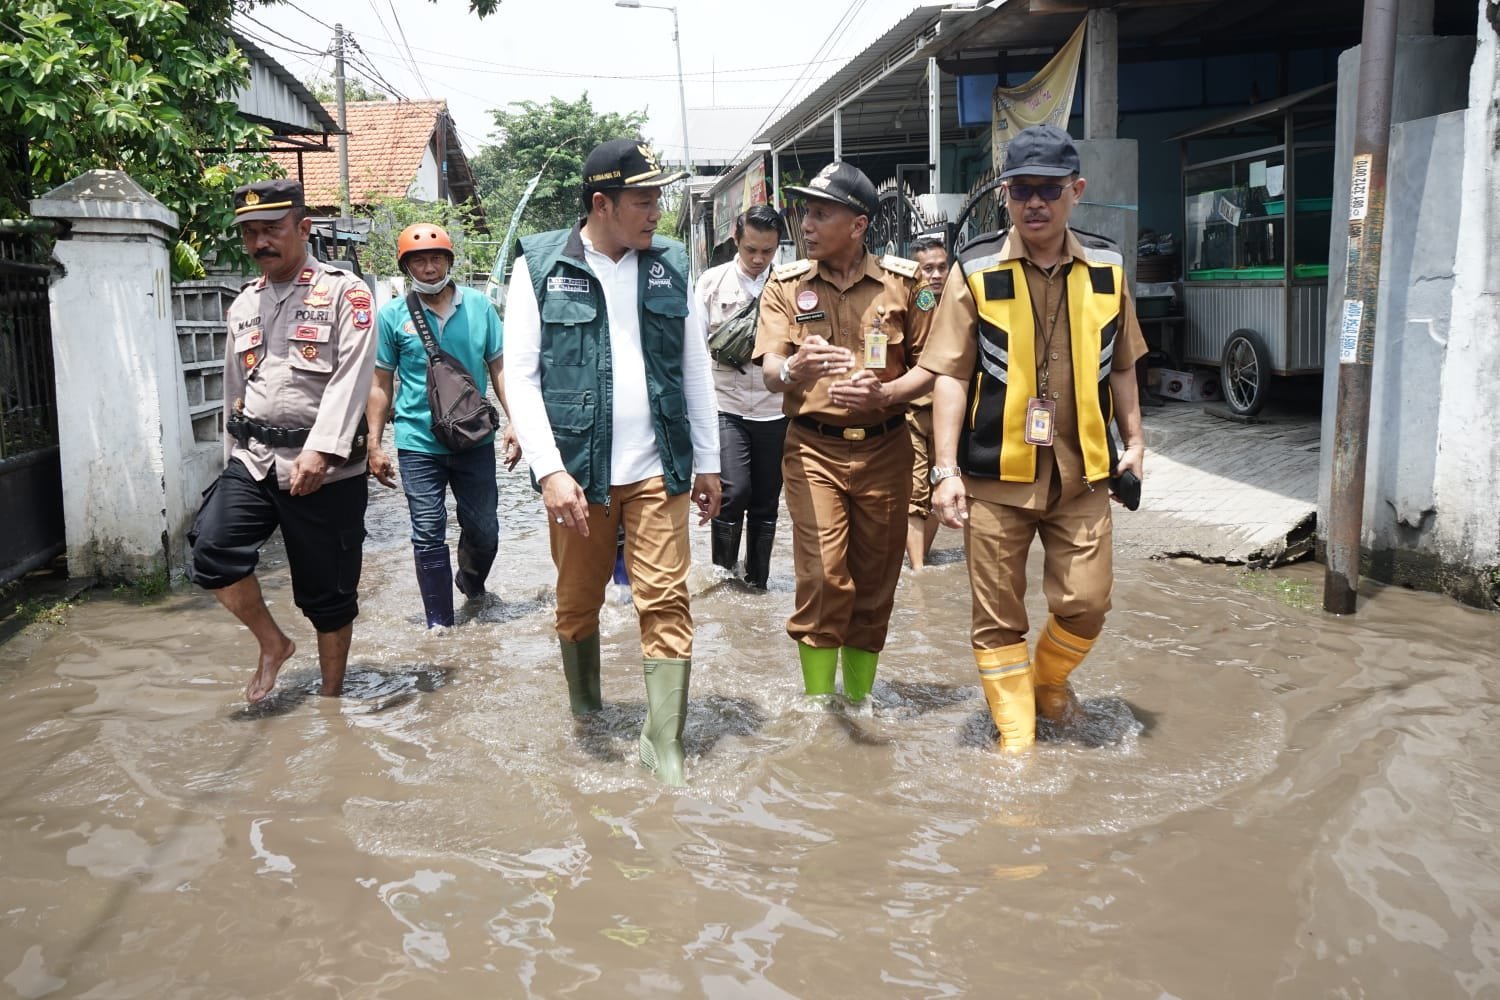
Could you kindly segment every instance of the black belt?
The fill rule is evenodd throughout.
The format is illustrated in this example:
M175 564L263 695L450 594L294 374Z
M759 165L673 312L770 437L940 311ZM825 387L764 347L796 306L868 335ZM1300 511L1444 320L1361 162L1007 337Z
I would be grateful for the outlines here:
M890 418L881 424L847 427L822 423L810 417L800 416L793 418L795 423L825 436L841 438L850 441L860 441L870 437L881 435L904 425L905 421L904 413Z
M246 417L241 413L236 412L230 414L226 421L226 431L240 443L241 447L245 447L249 438L254 438L274 447L295 447L303 445L311 432L311 428L287 428L265 424Z
M303 446L310 435L312 428L287 428L265 424L251 419L237 411L231 413L226 420L226 432L236 439L241 447L247 447L249 438L254 438L272 447L298 447ZM362 414L353 439L350 453L343 463L347 464L363 459L367 453L368 426L366 416Z

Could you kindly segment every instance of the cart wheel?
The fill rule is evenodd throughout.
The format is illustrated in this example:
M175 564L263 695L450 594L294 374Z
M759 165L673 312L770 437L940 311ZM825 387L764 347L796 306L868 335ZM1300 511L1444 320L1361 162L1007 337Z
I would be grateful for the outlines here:
M1231 334L1223 350L1221 361L1221 382L1225 400L1231 410L1240 415L1254 415L1263 408L1272 374L1270 356L1260 336L1251 330L1241 329Z

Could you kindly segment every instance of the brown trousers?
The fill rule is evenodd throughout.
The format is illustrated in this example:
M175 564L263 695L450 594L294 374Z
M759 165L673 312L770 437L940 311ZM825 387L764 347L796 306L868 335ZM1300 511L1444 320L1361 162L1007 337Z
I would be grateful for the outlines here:
M972 647L991 650L1023 641L1029 627L1025 604L1027 560L1033 539L1040 534L1044 553L1043 587L1049 610L1065 630L1083 639L1093 639L1101 633L1112 595L1112 523L1107 484L1101 484L1071 500L1054 504L1048 510L1030 510L968 498L969 517L965 532L972 596Z
M557 571L557 633L562 640L576 642L598 633L600 612L616 561L618 528L623 522L625 533L624 561L631 583L631 595L640 620L642 655L647 658L688 659L692 654L692 625L687 578L690 561L689 520L689 493L668 496L661 476L631 484L610 488L610 505L589 504L588 538L549 521L551 552Z
M791 423L783 458L785 500L792 524L797 602L786 628L792 638L815 648L851 647L876 653L883 649L905 546L907 509L911 482L912 454L910 437L902 424L890 432L855 442L825 436Z

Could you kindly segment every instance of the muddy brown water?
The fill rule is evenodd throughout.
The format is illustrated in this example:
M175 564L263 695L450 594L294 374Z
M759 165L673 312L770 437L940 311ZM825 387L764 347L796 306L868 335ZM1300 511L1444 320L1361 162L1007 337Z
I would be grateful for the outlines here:
M696 660L687 730L690 788L666 791L635 766L633 744L644 709L633 612L615 603L604 615L605 712L579 729L570 719L551 626L551 567L536 503L519 482L506 481L495 595L443 634L423 630L399 493L372 501L363 599L346 698L317 698L313 635L293 609L280 550L266 550L265 591L301 648L267 709L244 710L253 643L208 596L184 588L146 608L101 593L72 609L66 627L35 626L0 648L0 996L110 998L705 997L709 998L1010 996L1047 998L1500 997L1500 674L1500 618L1434 596L1368 585L1357 618L1337 620L1320 612L1321 567L1253 574L1225 567L1122 559L1110 627L1077 679L1090 724L1019 759L997 756L968 646L965 566L949 551L940 565L904 577L872 710L806 710L784 621L792 600L788 544L777 547L770 594L749 594L708 565L706 532L695 534Z

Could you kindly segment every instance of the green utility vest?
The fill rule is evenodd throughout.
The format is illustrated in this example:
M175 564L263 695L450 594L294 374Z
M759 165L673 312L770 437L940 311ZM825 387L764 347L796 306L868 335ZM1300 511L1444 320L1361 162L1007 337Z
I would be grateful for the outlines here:
M571 228L524 237L518 242L533 282L541 323L539 368L542 394L554 437L568 474L576 480L590 503L606 504L611 481L612 417L613 407L612 358L605 302L600 282L585 260L580 223ZM679 242L655 237L651 249L639 252L638 312L647 385L655 438L669 496L684 493L691 487L693 450L683 385L684 328L690 290L686 252Z
M965 474L1009 482L1035 482L1037 448L1024 440L1026 403L1036 392L1035 322L1026 279L1019 260L1000 260L1004 232L978 238L960 250L958 264L975 302L978 319L978 353L961 432L959 460ZM1074 262L1066 278L1076 416L1086 479L1091 483L1111 476L1109 422L1114 416L1109 380L1123 305L1124 262L1113 244L1103 238L1073 230L1085 250L1086 262Z

